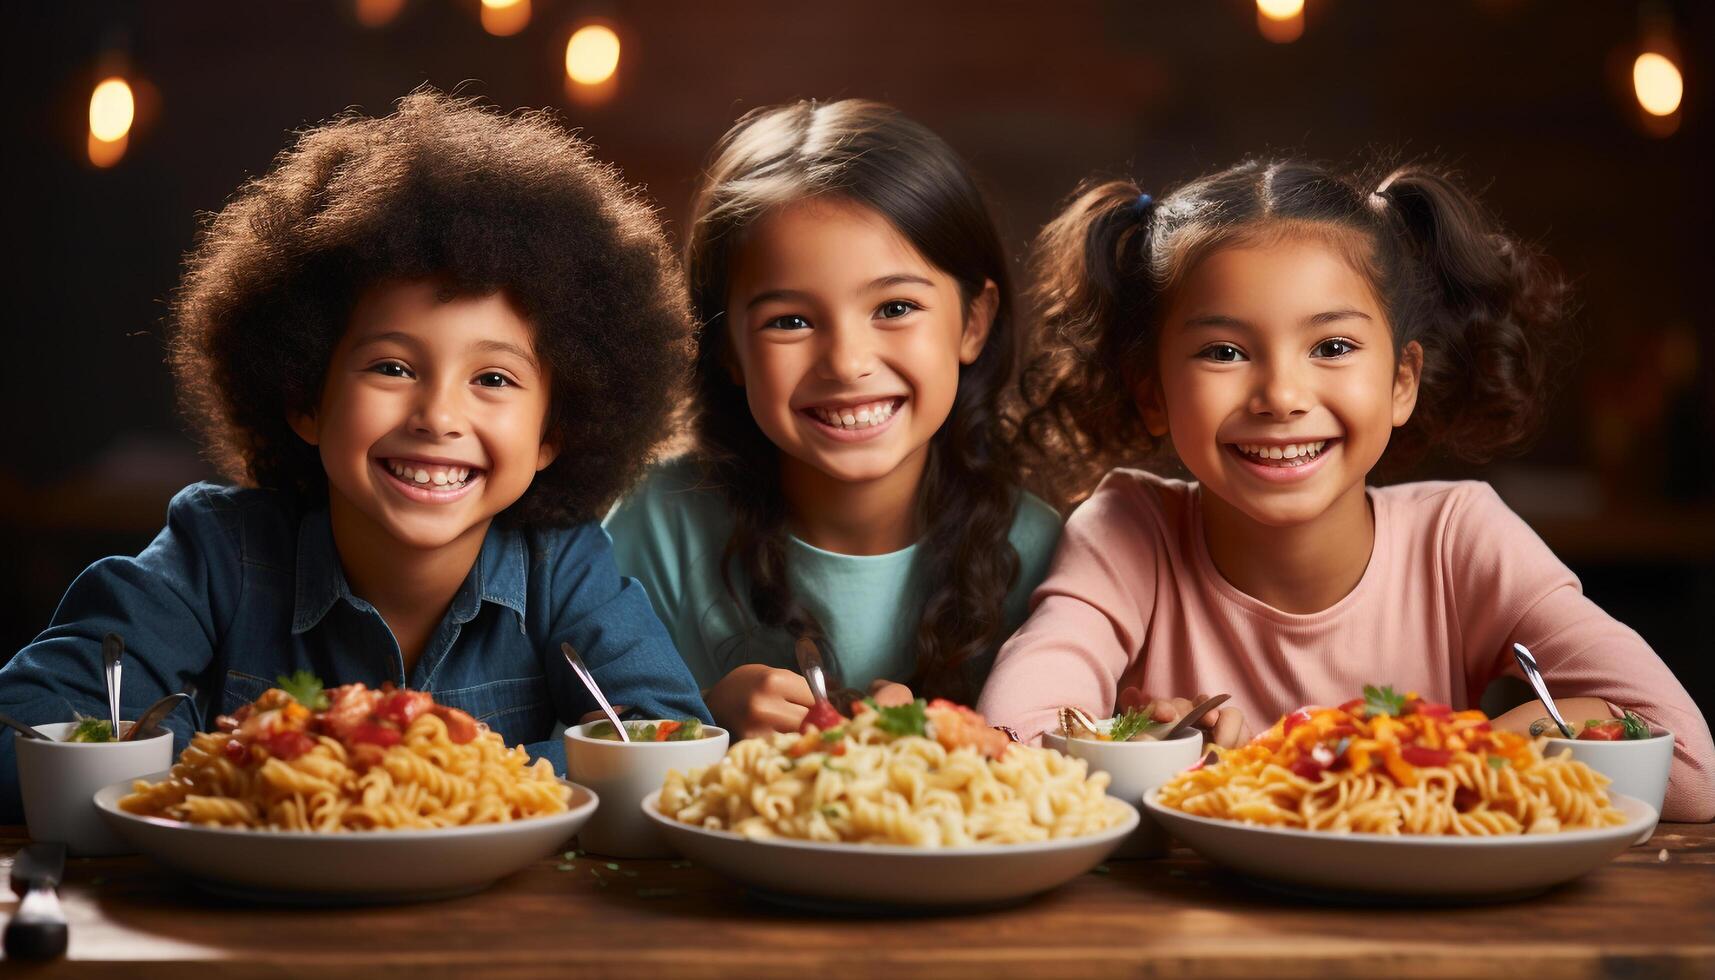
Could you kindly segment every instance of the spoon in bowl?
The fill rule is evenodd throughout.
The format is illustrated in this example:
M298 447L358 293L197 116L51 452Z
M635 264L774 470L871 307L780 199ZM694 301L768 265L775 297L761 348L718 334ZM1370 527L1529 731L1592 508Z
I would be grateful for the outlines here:
M195 696L196 690L194 685L188 685L184 691L167 695L151 705L119 740L128 741L152 737L159 725L177 706L181 701L188 702Z
M122 637L113 631L104 636L102 647L104 676L110 711L112 737L117 740L121 734L120 719L120 694L124 645Z
M1205 716L1209 712L1230 699L1230 694L1220 694L1208 698L1192 707L1185 715L1164 734L1158 738L1164 741L1174 739L1188 730Z
M575 673L594 698L618 734L619 740L628 744L631 740L628 733L618 715L603 694L584 662L569 642L563 642L561 646L563 655Z
M1513 647L1515 657L1521 669L1537 696L1565 737L1571 739L1575 737L1575 733L1562 716L1549 693L1533 656L1523 644L1515 643Z
M4 714L0 714L0 724L15 730L19 736L33 739L53 741L50 737L40 732L31 726Z

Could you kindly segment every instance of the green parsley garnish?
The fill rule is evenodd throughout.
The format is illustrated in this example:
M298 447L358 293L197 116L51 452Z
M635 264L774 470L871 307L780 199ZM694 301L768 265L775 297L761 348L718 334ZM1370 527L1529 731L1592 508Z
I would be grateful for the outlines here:
M300 669L290 676L280 675L276 676L276 682L279 687L305 707L314 711L326 710L330 705L321 680L308 670Z
M1509 759L1499 756L1487 756L1487 762L1490 767L1497 770L1503 769L1509 765Z
M1403 714L1407 698L1395 692L1391 686L1378 687L1371 685L1364 685L1362 689L1365 698L1363 707L1367 716L1383 715L1397 717Z
M109 720L90 717L80 717L73 731L65 738L65 742L84 743L104 743L114 741L111 722Z
M820 733L820 738L823 743L832 743L841 740L845 735L845 730L843 726L842 727L834 728Z
M1116 743L1130 741L1137 735L1151 732L1165 724L1151 718L1142 707L1138 707L1127 711L1115 717L1109 731L1109 738Z
M1625 739L1631 740L1640 739L1647 739L1653 737L1646 722L1636 714L1628 710L1620 721Z
M878 713L877 728L894 735L903 736L913 735L920 736L926 734L926 702L922 699L917 699L911 703L895 707L876 708ZM868 700L870 706L875 707L873 700Z

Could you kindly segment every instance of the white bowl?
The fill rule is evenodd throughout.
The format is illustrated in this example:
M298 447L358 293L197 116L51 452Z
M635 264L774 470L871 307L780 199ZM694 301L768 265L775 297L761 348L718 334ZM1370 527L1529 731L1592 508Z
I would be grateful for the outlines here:
M77 727L76 721L33 726L54 742L15 736L17 768L24 810L32 840L65 843L72 856L99 856L130 853L133 849L111 832L90 800L97 790L113 782L165 769L172 764L173 736L165 729L151 737L130 742L74 743L61 741ZM129 730L134 722L120 721L121 733Z
M1583 762L1610 779L1609 793L1633 797L1649 805L1659 814L1664 800L1673 758L1674 738L1669 734L1658 734L1648 739L1609 741L1568 739L1556 736L1546 738L1542 749L1544 757L1555 757L1569 749L1574 759ZM1655 829L1652 821L1635 843L1645 843Z
M587 788L567 783L573 794L566 812L503 823L427 829L321 833L206 827L163 818L142 816L119 809L117 801L132 790L128 780L104 788L94 795L94 805L110 826L140 851L212 891L245 899L300 904L407 902L442 898L474 892L560 849L597 807L597 798ZM169 774L164 771L144 777L155 781Z
M1375 896L1408 901L1455 902L1504 900L1535 893L1594 871L1628 848L1640 829L1654 825L1657 811L1640 801L1616 794L1611 800L1628 819L1618 826L1551 833L1473 837L1313 831L1252 825L1237 821L1192 815L1161 805L1156 789L1144 798L1145 807L1177 838L1209 860L1264 882L1335 897Z
M1120 858L1160 856L1168 847L1168 835L1142 806L1141 801L1145 794L1196 763L1203 752L1203 734L1193 729L1169 741L1110 742L1090 739L1067 738L1057 733L1043 733L1043 746L1086 760L1092 771L1106 772L1110 777L1109 794L1126 800L1139 810L1141 819L1136 830L1114 854Z
M735 833L685 824L658 812L658 789L639 803L639 817L651 821L683 856L774 897L790 897L800 904L945 909L1011 904L1058 886L1095 868L1134 829L1137 818L1129 812L1122 823L1093 835L1030 843L934 848L874 844L832 843L780 839L752 840Z
M592 737L587 733L594 725L607 724L600 721L569 727L564 736L569 778L594 790L604 802L580 832L579 847L592 853L621 858L656 858L673 856L674 851L652 823L643 818L637 807L646 795L661 788L669 769L687 772L693 768L716 764L725 754L730 740L726 729L704 724L705 738L673 742L623 742Z

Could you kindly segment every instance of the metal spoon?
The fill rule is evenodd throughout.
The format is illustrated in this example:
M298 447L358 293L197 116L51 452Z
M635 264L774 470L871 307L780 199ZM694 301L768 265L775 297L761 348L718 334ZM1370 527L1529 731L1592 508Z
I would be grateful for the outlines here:
M174 710L181 701L188 702L195 696L195 685L188 685L184 691L168 695L158 700L147 709L119 741L129 741L153 736L160 723Z
M1220 694L1208 698L1192 707L1183 717L1164 734L1160 736L1160 740L1170 740L1179 736L1204 717L1207 713L1230 699L1230 694Z
M1534 658L1528 649L1521 644L1515 643L1513 647L1515 657L1527 680L1534 690L1539 700L1546 708L1552 718L1566 738L1571 739L1575 737L1575 733L1561 715L1548 691Z
M577 676L593 696L608 719L617 731L620 741L629 743L631 740L618 715L605 697L582 659L569 642L563 642L561 646L563 655Z
M117 738L121 730L120 723L120 695L124 641L117 633L109 632L104 636L102 648L104 677L105 677L113 736Z
M13 729L22 737L53 741L50 737L24 723L4 714L0 714L0 725L4 725Z
M831 703L824 665L817 646L811 638L805 636L799 638L795 645L795 653L800 670L805 677L815 701Z

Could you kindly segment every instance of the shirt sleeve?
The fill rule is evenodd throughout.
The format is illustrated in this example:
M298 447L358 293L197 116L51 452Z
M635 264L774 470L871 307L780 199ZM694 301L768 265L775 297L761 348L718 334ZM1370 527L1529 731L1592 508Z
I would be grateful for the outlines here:
M1075 704L1104 717L1112 713L1120 679L1139 653L1152 614L1157 574L1155 544L1151 537L1157 524L1140 495L1152 490L1110 478L1067 522L1046 578L1032 596L1032 612L1022 627L1001 649L977 706L990 723L1009 727L1030 742L1053 725L1058 707Z
M670 719L693 717L713 723L695 683L639 582L619 574L607 534L593 523L573 529L550 578L551 602L555 611L543 665L554 691L561 721L575 724L581 716L600 707L573 675L560 650L560 643L568 641L579 654L612 705L624 705L631 716Z
M179 493L169 505L167 525L138 556L106 558L88 567L70 586L47 629L0 668L0 711L31 725L70 721L76 714L106 718L109 713L101 652L104 635L114 631L126 644L121 683L121 717L135 718L154 701L202 678L212 661L220 633L217 595L235 586L239 564L235 530L225 526L203 490L193 487ZM0 732L0 822L22 821L11 729ZM175 734L175 752L184 747L201 722L193 711L180 708L163 723ZM234 574L215 574L218 567Z
M1514 642L1524 644L1536 659L1551 692L1557 697L1593 697L1634 712L1675 735L1675 754L1662 816L1667 821L1708 821L1715 818L1715 749L1703 714L1671 671L1636 632L1614 619L1583 594L1578 579L1521 518L1508 508L1488 485L1462 484L1449 512L1444 554L1451 577L1457 584L1460 627L1467 645L1466 658L1473 691L1500 675L1522 676L1510 649Z

